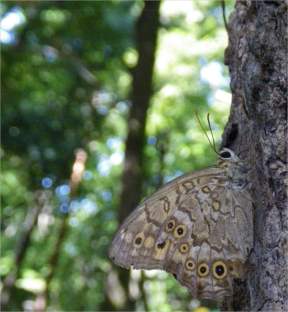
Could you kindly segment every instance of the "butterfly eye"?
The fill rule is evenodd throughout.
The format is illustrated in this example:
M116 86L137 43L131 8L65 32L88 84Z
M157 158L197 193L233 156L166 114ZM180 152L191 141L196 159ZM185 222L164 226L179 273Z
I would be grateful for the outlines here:
M182 225L179 225L175 228L174 233L174 237L176 238L180 238L184 236L185 236L186 232L186 226Z
M137 248L141 247L143 243L144 239L144 237L143 233L140 233L135 237L134 242L134 246Z
M184 243L180 245L179 250L181 253L187 253L189 249L189 245L186 243Z
M226 159L232 158L231 157L231 153L227 151L224 151L220 153L220 157Z
M175 227L176 223L174 219L171 219L166 225L166 231L169 232L173 231L174 227Z
M216 277L218 279L223 279L227 274L227 268L226 264L222 261L215 261L212 268L214 277Z
M202 192L206 193L206 194L211 192L210 188L208 186L204 186L202 189Z
M193 271L195 268L195 262L190 258L186 260L185 264L185 268L190 271Z
M198 274L200 277L204 277L208 275L209 273L209 268L207 264L205 263L201 263L198 267L198 271L197 269Z
M163 249L165 247L166 243L164 240L162 243L159 243L155 246L159 249Z
M137 237L135 240L135 245L141 245L142 242L142 238L141 237Z

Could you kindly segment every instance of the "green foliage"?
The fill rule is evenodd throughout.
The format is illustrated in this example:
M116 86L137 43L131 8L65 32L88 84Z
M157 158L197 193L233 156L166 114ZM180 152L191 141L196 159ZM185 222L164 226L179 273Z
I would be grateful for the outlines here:
M64 206L69 195L68 181L75 156L75 150L81 147L89 154L81 187L69 207L69 231L62 249L60 260L51 287L49 310L100 310L105 306L105 282L113 267L107 257L108 246L117 227L117 208L121 184L120 178L125 149L126 123L129 108L130 70L138 59L134 42L134 22L143 5L141 1L120 1L8 2L1 4L2 17L11 27L7 28L2 45L2 121L1 230L3 234L0 273L4 278L13 268L14 250L23 230L22 225L26 216L36 204L35 195L36 190L45 190L52 193L38 218L16 285L16 291L12 292L13 310L27 308L45 287L45 279L50 269L47 262L55 245L61 220L67 211ZM223 65L223 53L228 40L223 24L220 1L182 1L180 5L174 1L163 1L161 9L161 24L155 69L154 90L146 128L147 142L145 149L145 195L152 193L159 182L159 174L164 175L164 182L182 173L198 169L212 164L216 157L194 117L197 110L202 120L210 111L214 135L219 143L224 124L227 120L230 98L227 72ZM149 308L161 305L161 311L188 310L190 302L189 294L164 272L146 276L144 284ZM163 143L165 155L162 161L158 145ZM143 309L143 299L138 297L138 310Z

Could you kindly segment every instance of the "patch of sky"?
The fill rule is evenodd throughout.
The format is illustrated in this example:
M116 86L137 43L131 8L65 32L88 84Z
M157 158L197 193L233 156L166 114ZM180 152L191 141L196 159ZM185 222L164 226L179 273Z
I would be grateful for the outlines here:
M84 174L83 175L83 179L86 180L91 180L93 178L93 174L92 171L88 170L85 170Z
M148 144L151 145L155 145L157 141L157 138L154 136L149 136L147 139Z
M66 184L65 184L58 186L55 191L55 192L57 196L60 200L67 197L70 193L70 186Z
M58 53L56 49L50 46L44 46L42 50L42 52L47 61L51 63L55 61L58 57Z
M101 155L99 161L97 165L97 169L101 176L106 176L110 173L111 165L109 161L109 157L107 156Z
M209 106L219 111L228 112L232 100L232 96L231 93L228 92L221 89L215 89L214 91L207 96L207 102Z
M69 223L72 227L76 227L79 226L79 222L77 218L75 217L71 217L69 221Z
M97 213L99 209L97 203L88 198L84 198L80 200L74 200L71 204L71 211L76 212L80 211L84 211L85 214L88 215L96 214Z
M169 175L164 177L164 183L165 183L169 182L182 175L183 173L182 171L178 170L172 175Z
M223 20L222 9L219 5L218 7L214 8L211 10L210 11L212 16L214 16L218 23L223 23Z
M93 107L97 110L98 113L102 115L106 115L108 112L108 107L107 107L111 102L113 99L113 98L112 94L104 90L100 91L96 91L93 93L92 102Z
M178 89L175 85L167 84L161 88L161 94L165 97L174 97L179 96L179 87ZM186 74L188 72L184 73L185 70L186 72L187 67L185 67L185 66L181 68L179 65L177 68L177 73L182 76Z
M85 213L89 215L97 213L98 209L98 208L97 204L93 201L87 198L85 198L80 201L80 209L84 211Z
M180 6L178 2L179 1L164 1L161 7L161 16L164 21L168 18L179 15L181 16L182 15L188 25L197 22L201 21L204 17L202 12L196 8L194 2L192 1L182 1Z
M102 91L98 91L98 98L99 102L107 104L111 102L113 99L113 94L105 90L100 90Z
M101 193L101 197L102 197L104 201L111 201L112 197L112 193L109 191L102 191Z
M111 165L120 165L122 162L124 157L124 153L122 152L116 152L112 153L110 157L110 161Z
M76 256L77 254L77 250L75 246L75 245L70 242L67 242L65 245L64 250L65 248L66 253L72 256Z
M225 91L221 89L219 89L214 92L214 100L215 98L214 107L219 111L228 112L231 104L232 98L232 96L230 92Z
M116 105L116 109L121 113L127 113L128 111L129 106L129 102L127 101L119 101Z
M52 187L53 183L53 180L49 177L45 177L41 180L41 184L43 188L50 189L48 188Z
M0 42L4 44L12 44L16 42L16 38L14 34L15 33L11 33L7 31L0 29Z
M81 203L79 200L72 200L70 204L70 211L72 212L76 212L80 209Z
M206 57L200 56L198 60L199 65L203 66L207 64L207 59L205 58Z
M18 7L14 7L4 15L0 22L0 42L4 44L12 44L16 42L16 37L14 32L15 28L19 26L24 23L26 19L22 11Z
M97 168L98 172L103 176L107 176L110 172L112 166L116 165L120 165L123 160L124 156L123 152L116 151L109 156L105 155L101 155L98 163Z
M63 214L67 214L69 211L69 204L66 200L65 202L62 202L59 207L59 211Z
M211 94L212 93L208 94L206 98L207 100L207 102L209 106L213 106L214 102L214 94L213 93Z
M220 63L218 62L212 62L202 67L200 74L201 80L207 83L213 88L218 88L222 86L227 86L229 82L228 78L224 77L223 73L223 69Z
M107 115L108 111L107 107L103 106L97 106L97 108L96 108L98 113L101 115Z
M115 150L119 150L122 142L120 138L116 137L110 137L106 142L107 146L111 149Z
M24 23L26 19L23 13L20 8L16 7L14 7L8 12L7 12L1 20L0 25L1 29L8 31L12 31L14 28Z

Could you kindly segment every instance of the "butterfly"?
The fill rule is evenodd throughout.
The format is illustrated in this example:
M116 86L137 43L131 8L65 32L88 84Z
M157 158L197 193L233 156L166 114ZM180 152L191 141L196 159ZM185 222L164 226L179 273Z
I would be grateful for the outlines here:
M253 211L252 200L249 194L248 167L232 150L225 148L218 153L219 157L217 165L181 176L171 181L141 203L128 217L120 227L110 247L109 256L115 264L125 268L146 269L160 269L171 273L183 286L187 287L193 298L219 300L233 295L233 280L244 278L246 270L246 263L253 244Z

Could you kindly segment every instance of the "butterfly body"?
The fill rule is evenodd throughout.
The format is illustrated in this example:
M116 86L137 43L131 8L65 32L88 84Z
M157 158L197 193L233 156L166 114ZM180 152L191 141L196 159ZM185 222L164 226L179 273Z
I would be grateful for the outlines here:
M150 197L144 200L131 214L119 229L112 243L109 254L110 258L118 265L127 268L132 267L136 269L161 269L173 274L181 284L189 289L194 298L217 299L232 295L232 287L233 279L243 277L246 261L253 244L253 217L252 202L248 190L247 167L230 149L225 149L219 154L220 158L217 166L184 175L168 183Z

